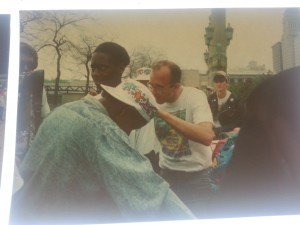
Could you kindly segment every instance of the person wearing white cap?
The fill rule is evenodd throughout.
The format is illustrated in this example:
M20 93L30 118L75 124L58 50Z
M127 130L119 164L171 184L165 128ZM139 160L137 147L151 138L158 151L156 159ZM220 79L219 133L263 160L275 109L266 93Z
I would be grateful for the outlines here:
M156 135L161 147L159 154L160 175L169 182L172 189L179 197L192 211L197 217L204 217L206 213L207 205L213 193L209 178L207 168L212 164L212 152L209 146L214 137L214 133L212 129L213 121L212 116L205 93L198 89L191 87L186 87L180 84L181 76L181 68L173 62L166 60L162 60L153 65L148 87L152 92L155 97L156 101L160 105L159 115L154 118L154 127Z
M222 133L231 131L235 128L240 126L241 124L243 113L243 109L237 97L232 93L228 90L229 82L229 78L227 74L223 71L216 71L213 78L214 85L215 89L214 93L208 96L208 101L213 115L214 123L214 131L216 134L217 138L221 137Z
M98 100L88 95L80 100L65 104L55 109L43 122L29 150L20 167L20 173L24 180L24 186L14 194L11 213L11 223L22 224L66 223L70 224L79 223L98 223L159 220L190 219L195 218L191 212L170 189L169 184L154 172L149 161L130 145L128 135L132 129L137 129L143 126L159 112L154 98L148 89L142 83L129 79L114 87L100 85L107 94Z

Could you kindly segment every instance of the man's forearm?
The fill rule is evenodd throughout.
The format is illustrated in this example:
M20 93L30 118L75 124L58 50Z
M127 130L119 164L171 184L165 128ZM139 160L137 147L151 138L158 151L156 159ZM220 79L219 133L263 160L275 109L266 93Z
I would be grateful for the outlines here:
M212 129L212 124L208 122L204 122L199 124L194 124L183 120L165 111L159 111L159 116L169 124L176 130L184 136L189 139L196 142L209 146L211 143L215 135Z

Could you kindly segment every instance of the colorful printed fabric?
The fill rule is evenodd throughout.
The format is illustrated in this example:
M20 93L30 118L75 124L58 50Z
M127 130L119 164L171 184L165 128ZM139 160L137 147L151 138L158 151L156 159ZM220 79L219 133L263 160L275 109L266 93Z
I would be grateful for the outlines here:
M227 166L231 159L234 149L235 145L235 141L238 135L239 134L234 134L228 138L220 140L217 144L215 149L213 153L212 160L213 162L211 167L209 170L210 178L213 186L215 190L218 190L223 178L224 178L226 171Z
M128 92L132 97L135 101L142 109L146 114L147 115L146 117L150 119L157 115L158 111L157 105L150 101L149 96L145 96L147 95L140 89L141 86L134 85L136 84L132 82L124 82L123 86L122 87L123 90Z

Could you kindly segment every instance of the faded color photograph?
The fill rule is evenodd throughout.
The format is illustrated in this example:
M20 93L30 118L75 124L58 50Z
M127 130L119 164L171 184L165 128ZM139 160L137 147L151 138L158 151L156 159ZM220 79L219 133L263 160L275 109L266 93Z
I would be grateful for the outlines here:
M12 224L45 223L107 223L176 220L188 220L212 218L284 215L300 214L300 184L298 152L300 129L299 118L300 110L299 98L300 66L300 8L215 8L211 9L134 10L48 11L20 11L20 49L19 94L16 139L16 168L23 183L14 189L10 219Z

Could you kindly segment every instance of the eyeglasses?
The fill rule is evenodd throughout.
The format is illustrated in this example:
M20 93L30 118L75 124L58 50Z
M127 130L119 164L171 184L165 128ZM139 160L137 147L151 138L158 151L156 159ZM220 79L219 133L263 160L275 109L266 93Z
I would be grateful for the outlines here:
M169 86L170 87L171 87L175 84L168 84L167 86L163 86L155 85L150 82L149 83L148 81L147 86L150 90L150 91L154 91L154 90L158 93L162 93L165 89L166 88Z

